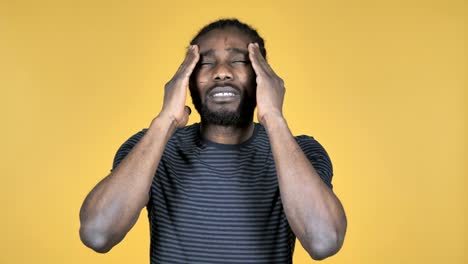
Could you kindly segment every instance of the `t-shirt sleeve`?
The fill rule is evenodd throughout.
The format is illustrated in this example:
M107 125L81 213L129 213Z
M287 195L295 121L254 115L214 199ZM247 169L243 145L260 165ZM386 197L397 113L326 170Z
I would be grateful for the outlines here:
M112 167L110 171L112 172L128 154L144 135L147 129L143 129L132 136L125 141L119 148L114 157Z
M303 135L296 138L299 145L308 159L319 175L324 183L331 189L333 189L332 181L333 173L333 168L332 163L328 154L322 145L316 140L312 137Z

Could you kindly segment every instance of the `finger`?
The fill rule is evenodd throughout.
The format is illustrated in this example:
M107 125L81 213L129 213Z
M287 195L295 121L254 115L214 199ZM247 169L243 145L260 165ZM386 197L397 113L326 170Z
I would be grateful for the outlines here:
M194 46L192 45L190 45L186 52L184 59L180 65L179 68L181 68L186 65L189 60L190 56L191 56L192 52Z
M263 69L263 66L259 63L258 58L255 53L255 47L254 43L250 43L248 46L249 56L252 66L257 76L259 75L266 74L265 69Z
M199 53L199 49L198 45L192 45L192 49L189 61L185 72L184 73L186 78L188 79L192 73L196 66L198 62L200 57Z
M192 45L189 49L185 58L183 62L179 68L176 74L184 78L188 78L192 72L196 65L199 59L198 45Z
M274 74L271 69L266 62L258 47L258 46L253 43L252 42L249 46L249 57L252 63L253 68L257 75L265 75L269 77L273 77L275 75Z
M184 114L182 118L178 124L179 129L180 128L185 126L188 122L191 110L190 111L190 107L186 106L184 108Z
M260 50L259 44L258 43L254 43L254 53L256 56L259 63L270 76L274 76L276 75L275 73L269 64L263 56Z
M189 116L191 113L192 112L190 107L189 106L185 106L184 110Z
M182 68L185 67L187 61L190 54L191 48L191 46L190 46L185 55L184 59L180 65L179 66L176 72L176 74L177 74L182 71Z

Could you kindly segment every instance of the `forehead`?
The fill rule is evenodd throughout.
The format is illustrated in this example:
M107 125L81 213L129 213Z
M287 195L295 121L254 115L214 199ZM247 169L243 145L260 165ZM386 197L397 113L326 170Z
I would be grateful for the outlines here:
M211 49L216 50L223 50L233 48L247 49L248 45L252 40L244 33L235 28L227 28L225 29L216 29L209 32L205 35L200 38L197 43L199 47L200 53Z

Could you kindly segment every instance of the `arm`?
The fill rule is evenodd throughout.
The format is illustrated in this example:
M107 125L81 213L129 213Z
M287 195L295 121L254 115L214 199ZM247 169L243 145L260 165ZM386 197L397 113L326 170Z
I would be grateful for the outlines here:
M80 211L80 237L83 243L94 250L101 253L107 252L114 246L121 241L136 222L141 211L149 201L149 191L163 152L168 141L177 127L184 127L188 121L190 110L185 104L186 96L186 89L189 78L199 58L198 47L195 46L188 51L186 58L173 78L166 84L163 107L160 113L151 123L145 134L122 161L119 166L93 188L84 201Z
M347 222L344 210L339 200L328 186L322 180L292 135L284 118L270 116L265 118L266 127L272 147L272 151L276 167L280 192L285 213L291 227L303 246L313 259L320 260L335 254L342 247L346 230Z
M342 247L347 226L347 222L344 210L339 200L328 186L324 183L303 152L292 135L282 114L282 107L285 91L283 80L277 76L261 54L257 44L249 44L249 57L256 75L257 89L257 113L259 122L266 128L272 148L278 179L279 187L285 213L291 228L303 246L313 259L321 260L334 254Z
M141 211L145 206L149 199L149 192L153 178L166 144L173 132L171 124L155 118L151 125L145 134L125 158L113 172L98 183L88 195L83 204L80 213L80 237L84 244L98 252L103 253L107 252L115 245L120 242L136 222Z

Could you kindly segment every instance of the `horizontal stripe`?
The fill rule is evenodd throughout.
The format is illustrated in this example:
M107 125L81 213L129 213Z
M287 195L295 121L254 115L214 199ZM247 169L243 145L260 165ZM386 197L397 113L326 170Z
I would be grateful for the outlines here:
M238 145L224 145L202 140L198 123L177 130L167 143L150 189L150 200L147 206L151 235L150 255L151 263L291 263L295 244L295 236L289 225L282 206L275 166L268 137L263 126L256 122L253 136L248 141ZM333 172L331 161L326 151L313 137L302 135L295 139L323 181L329 188L333 188L331 183ZM114 170L144 135L148 129L143 129L128 139L116 153L111 171Z

